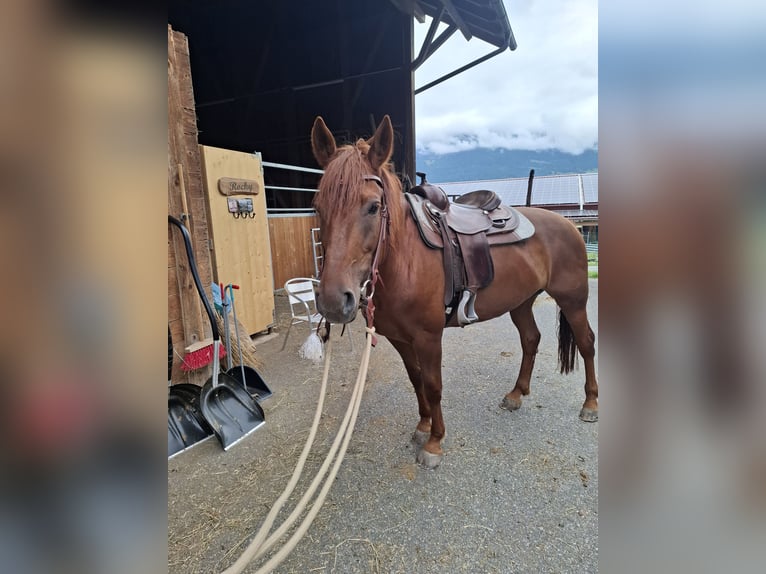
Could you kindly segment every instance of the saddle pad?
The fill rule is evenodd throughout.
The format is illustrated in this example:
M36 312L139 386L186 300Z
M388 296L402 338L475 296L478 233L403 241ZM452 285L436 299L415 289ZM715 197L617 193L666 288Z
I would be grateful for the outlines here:
M441 234L426 205L427 201L423 198L409 193L404 193L410 207L410 211L417 225L421 238L428 247L434 249L443 249L443 243ZM518 224L513 231L504 231L493 228L487 234L487 239L490 246L495 245L511 244L533 237L535 230L534 225L527 217L513 207L501 206L503 210L508 210L512 213L514 221L518 217Z

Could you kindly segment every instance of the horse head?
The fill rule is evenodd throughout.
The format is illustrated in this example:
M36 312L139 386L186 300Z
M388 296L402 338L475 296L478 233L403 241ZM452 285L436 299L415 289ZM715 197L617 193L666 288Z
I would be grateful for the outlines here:
M317 299L318 309L332 323L348 323L355 318L364 284L372 278L373 262L385 236L388 210L387 197L395 179L388 166L393 150L393 130L390 118L386 115L370 140L359 139L354 145L337 147L335 139L321 117L317 117L313 125L311 137L314 156L325 172L319 184L319 192L313 201L319 217L324 257Z

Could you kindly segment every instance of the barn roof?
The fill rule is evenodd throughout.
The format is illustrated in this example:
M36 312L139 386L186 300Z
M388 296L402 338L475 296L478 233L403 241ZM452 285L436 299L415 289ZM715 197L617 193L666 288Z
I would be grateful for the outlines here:
M415 142L414 95L510 49L517 47L502 0L338 0L331 2L304 0L254 2L250 0L169 0L169 24L188 37L200 144L247 152L260 151L266 161L316 168L308 136L315 117L321 115L340 142L351 142L360 137L369 137L385 114L391 116L396 136L393 160L399 175L415 180ZM489 53L471 62L456 62L457 69L423 86L414 87L415 70L456 33L489 43ZM271 193L279 207L302 207L310 205L311 194ZM279 186L310 187L310 183L297 174L283 174L266 183ZM414 46L414 19L424 21L427 16L432 18L426 39L421 47Z
M418 21L423 22L425 14L435 19L440 18L447 26L456 26L467 40L475 37L499 48L509 48L514 51L517 46L502 0L391 0L399 9L415 17Z

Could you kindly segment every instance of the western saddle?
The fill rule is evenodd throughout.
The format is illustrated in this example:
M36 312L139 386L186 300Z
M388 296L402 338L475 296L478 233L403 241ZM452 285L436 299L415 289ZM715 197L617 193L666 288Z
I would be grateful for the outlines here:
M515 243L530 238L534 233L534 226L526 217L514 208L502 205L500 199L495 192L488 190L479 190L464 194L451 203L442 189L427 182L423 173L418 172L422 182L405 194L422 239L429 248L442 250L445 279L444 304L447 323L456 313L459 326L464 326L479 320L474 308L477 291L489 285L494 277L494 269L490 246Z

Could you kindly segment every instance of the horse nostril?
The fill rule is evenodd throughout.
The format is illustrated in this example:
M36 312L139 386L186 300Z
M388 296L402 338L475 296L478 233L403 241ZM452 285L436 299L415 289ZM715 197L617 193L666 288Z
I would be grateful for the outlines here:
M342 306L344 314L348 315L348 314L352 313L356 305L356 300L354 294L350 291L346 291L343 295L343 306Z

